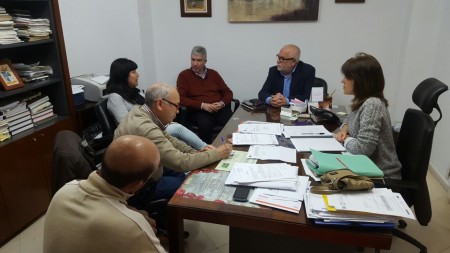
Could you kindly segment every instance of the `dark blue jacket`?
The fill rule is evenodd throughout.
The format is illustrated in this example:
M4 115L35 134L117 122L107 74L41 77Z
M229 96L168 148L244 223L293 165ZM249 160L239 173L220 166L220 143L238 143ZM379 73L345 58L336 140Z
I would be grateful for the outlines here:
M292 77L290 89L290 94L289 99L293 99L296 98L302 100L309 99L311 91L311 89L314 85L315 81L315 68L312 66L301 61L297 65L296 70L292 73ZM266 101L266 98L277 93L283 94L284 76L278 71L276 66L272 66L269 70L268 76L262 88L258 94L258 98L262 101Z

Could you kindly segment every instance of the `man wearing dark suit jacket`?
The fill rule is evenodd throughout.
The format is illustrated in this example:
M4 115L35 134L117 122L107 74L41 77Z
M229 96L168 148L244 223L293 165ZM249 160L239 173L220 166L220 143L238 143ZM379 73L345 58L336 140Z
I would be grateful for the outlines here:
M275 107L279 107L287 105L290 101L292 99L296 98L302 100L308 99L315 81L315 67L300 61L301 52L299 47L293 44L289 44L282 47L277 55L277 65L270 68L269 71L268 76L262 88L258 94L258 98L262 101Z

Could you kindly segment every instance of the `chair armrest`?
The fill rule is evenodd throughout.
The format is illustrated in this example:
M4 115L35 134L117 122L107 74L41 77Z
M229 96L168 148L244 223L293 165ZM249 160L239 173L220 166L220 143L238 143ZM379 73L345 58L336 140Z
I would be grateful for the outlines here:
M187 126L187 107L185 106L180 106L179 108L179 112L176 117L174 121L184 126Z
M232 102L234 102L234 106L232 111L234 112L239 108L240 104L240 100L234 98L233 97Z

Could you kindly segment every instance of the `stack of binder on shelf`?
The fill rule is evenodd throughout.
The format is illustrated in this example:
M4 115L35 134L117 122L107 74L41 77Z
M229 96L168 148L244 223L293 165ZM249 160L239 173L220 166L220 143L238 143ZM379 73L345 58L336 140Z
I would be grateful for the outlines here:
M27 102L27 105L31 113L31 117L34 124L36 126L40 125L58 116L53 112L53 106L49 100L49 97L45 95L41 95Z
M29 82L39 80L43 80L48 79L51 74L53 74L53 70L51 66L39 66L40 62L37 62L32 64L16 63L12 64L14 68L17 72L18 74L24 82Z
M348 169L357 175L361 176L365 176L373 178L382 178L384 175L383 171L380 169L378 167L371 159L364 155L355 155L333 154L325 153L312 149L310 159L306 160L308 167L315 175L320 176L334 170L344 169Z
M31 119L31 115L30 112L27 107L25 102L21 102L18 104L12 109L5 113L4 114L5 119L8 123L8 125L11 136L13 136L22 132L29 129L33 128L33 123Z
M13 25L14 23L11 16L6 12L5 8L1 7L0 8L0 44L2 45L23 42L18 38L17 33L14 29Z
M388 227L393 228L399 219L407 218L415 221L415 216L400 194L393 192L389 189L383 188L375 188L369 191L357 192L344 192L327 195L323 195L311 193L308 188L304 198L307 217L314 220L316 224L333 225L342 225L349 226L354 225L372 227Z

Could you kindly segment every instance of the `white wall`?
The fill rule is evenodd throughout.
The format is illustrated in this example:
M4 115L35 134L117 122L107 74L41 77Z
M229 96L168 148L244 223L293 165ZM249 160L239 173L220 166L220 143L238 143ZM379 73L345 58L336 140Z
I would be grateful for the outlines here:
M190 65L190 49L195 45L204 45L208 51L208 67L218 70L239 99L255 97L266 77L268 68L275 64L275 55L281 46L288 43L298 44L302 50L302 60L316 67L316 75L328 81L330 93L335 89L334 102L340 104L348 104L351 98L342 94L340 67L344 61L359 51L371 53L378 59L383 67L386 80L385 94L390 102L390 110L393 121L401 121L406 108L414 106L411 99L412 91L419 82L433 75L449 85L450 80L448 68L450 56L449 50L450 4L445 0L427 1L413 0L387 0L367 1L363 4L336 4L330 0L320 1L318 22L256 23L227 23L227 1L212 1L212 18L180 18L180 1L154 0L59 0L71 76L95 72L108 72L111 61L119 57L127 57L137 62L141 76L139 85L143 89L157 80L175 84L178 73ZM450 164L447 152L450 139L444 131L450 128L449 98L450 92L441 96L440 102L444 117L436 129L432 158L432 164L444 182L444 175Z

